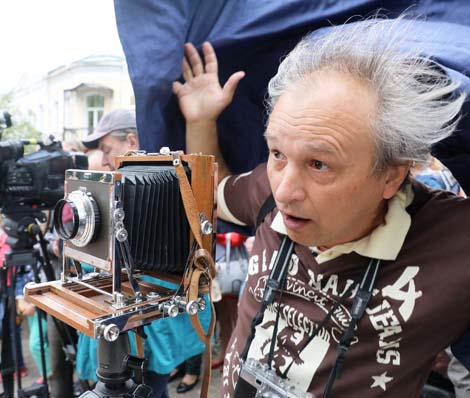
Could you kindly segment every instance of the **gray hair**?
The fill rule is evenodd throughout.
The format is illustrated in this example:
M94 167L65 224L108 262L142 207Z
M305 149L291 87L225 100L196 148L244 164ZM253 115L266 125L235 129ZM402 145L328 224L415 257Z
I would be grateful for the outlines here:
M115 130L110 133L111 136L115 137L120 141L124 141L126 140L128 135L131 134L133 134L137 136L137 130L134 128L129 128L127 129Z
M376 18L362 22L331 28L327 33L308 35L296 47L282 62L276 75L269 81L267 107L270 114L279 97L291 86L320 71L333 71L347 74L362 81L376 93L378 100L376 117L369 121L373 132L376 146L375 172L384 171L388 166L406 161L421 163L427 160L430 153L431 145L451 135L457 125L461 107L465 99L465 93L456 91L460 83L452 81L442 67L422 55L422 51L418 48L404 50L405 37L412 21L405 22L402 17L394 21L382 20Z

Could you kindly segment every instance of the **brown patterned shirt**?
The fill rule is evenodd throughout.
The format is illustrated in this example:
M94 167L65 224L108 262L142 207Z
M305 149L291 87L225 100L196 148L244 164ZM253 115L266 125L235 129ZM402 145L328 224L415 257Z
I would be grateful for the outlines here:
M335 381L332 393L334 397L349 398L390 397L419 397L435 356L462 335L469 325L470 283L470 201L442 191L431 191L421 184L412 182L412 202L406 209L411 222L403 233L386 239L403 241L398 245L390 240L390 245L398 247L396 256L386 257L381 263L376 287L365 314L361 319L345 361L341 378ZM363 253L345 251L318 262L307 247L295 244L295 253L292 257L285 290L281 302L277 301L267 309L250 348L249 357L264 361L268 355L276 313L281 310L274 359L275 369L281 373L293 362L287 376L291 383L320 397L336 358L338 342L351 319L350 309L356 289L334 313L331 319L311 342L307 344L310 334L350 284L359 279L369 260ZM271 227L278 210L273 210L257 230L254 248L251 254L247 283L239 305L237 324L226 352L222 385L222 397L232 397L240 368L239 354L243 349L249 334L251 321L258 311L268 275L283 236ZM247 225L254 225L260 208L270 193L265 165L261 165L249 174L229 177L221 187L224 200L218 203L224 214Z

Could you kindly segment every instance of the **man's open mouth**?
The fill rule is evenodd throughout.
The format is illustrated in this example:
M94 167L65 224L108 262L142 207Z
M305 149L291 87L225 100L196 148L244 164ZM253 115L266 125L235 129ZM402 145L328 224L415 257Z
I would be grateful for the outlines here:
M287 228L291 229L296 230L303 228L310 220L306 218L303 218L292 215L283 212L283 216L284 222Z

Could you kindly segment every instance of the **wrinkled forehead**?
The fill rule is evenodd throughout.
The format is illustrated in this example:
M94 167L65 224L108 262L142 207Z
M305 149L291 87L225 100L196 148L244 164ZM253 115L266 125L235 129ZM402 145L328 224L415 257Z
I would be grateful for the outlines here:
M376 118L378 107L378 99L374 90L365 83L349 75L336 72L318 72L295 82L280 96L270 116L268 126L288 118L294 125L298 122L300 124L311 119L330 124L332 128L339 127L356 130L362 134L371 132Z

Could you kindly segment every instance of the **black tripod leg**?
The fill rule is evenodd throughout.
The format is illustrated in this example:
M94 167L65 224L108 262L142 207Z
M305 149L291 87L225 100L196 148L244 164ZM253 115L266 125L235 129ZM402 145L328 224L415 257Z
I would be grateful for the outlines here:
M17 329L16 320L17 313L15 292L16 286L16 268L11 266L10 271L10 279L9 302L10 328L11 328L11 337L13 348L13 357L15 365L17 380L17 386L18 390L22 390L22 384L19 359L20 357L21 344L21 340L18 341L16 330Z
M4 306L4 316L2 320L2 326L1 357L3 390L4 390L2 397L9 398L14 398L14 379L13 375L14 371L14 367L13 354L11 344L8 344L10 337L10 318L8 310L9 302L8 297L2 298ZM6 289L6 283L5 286Z

